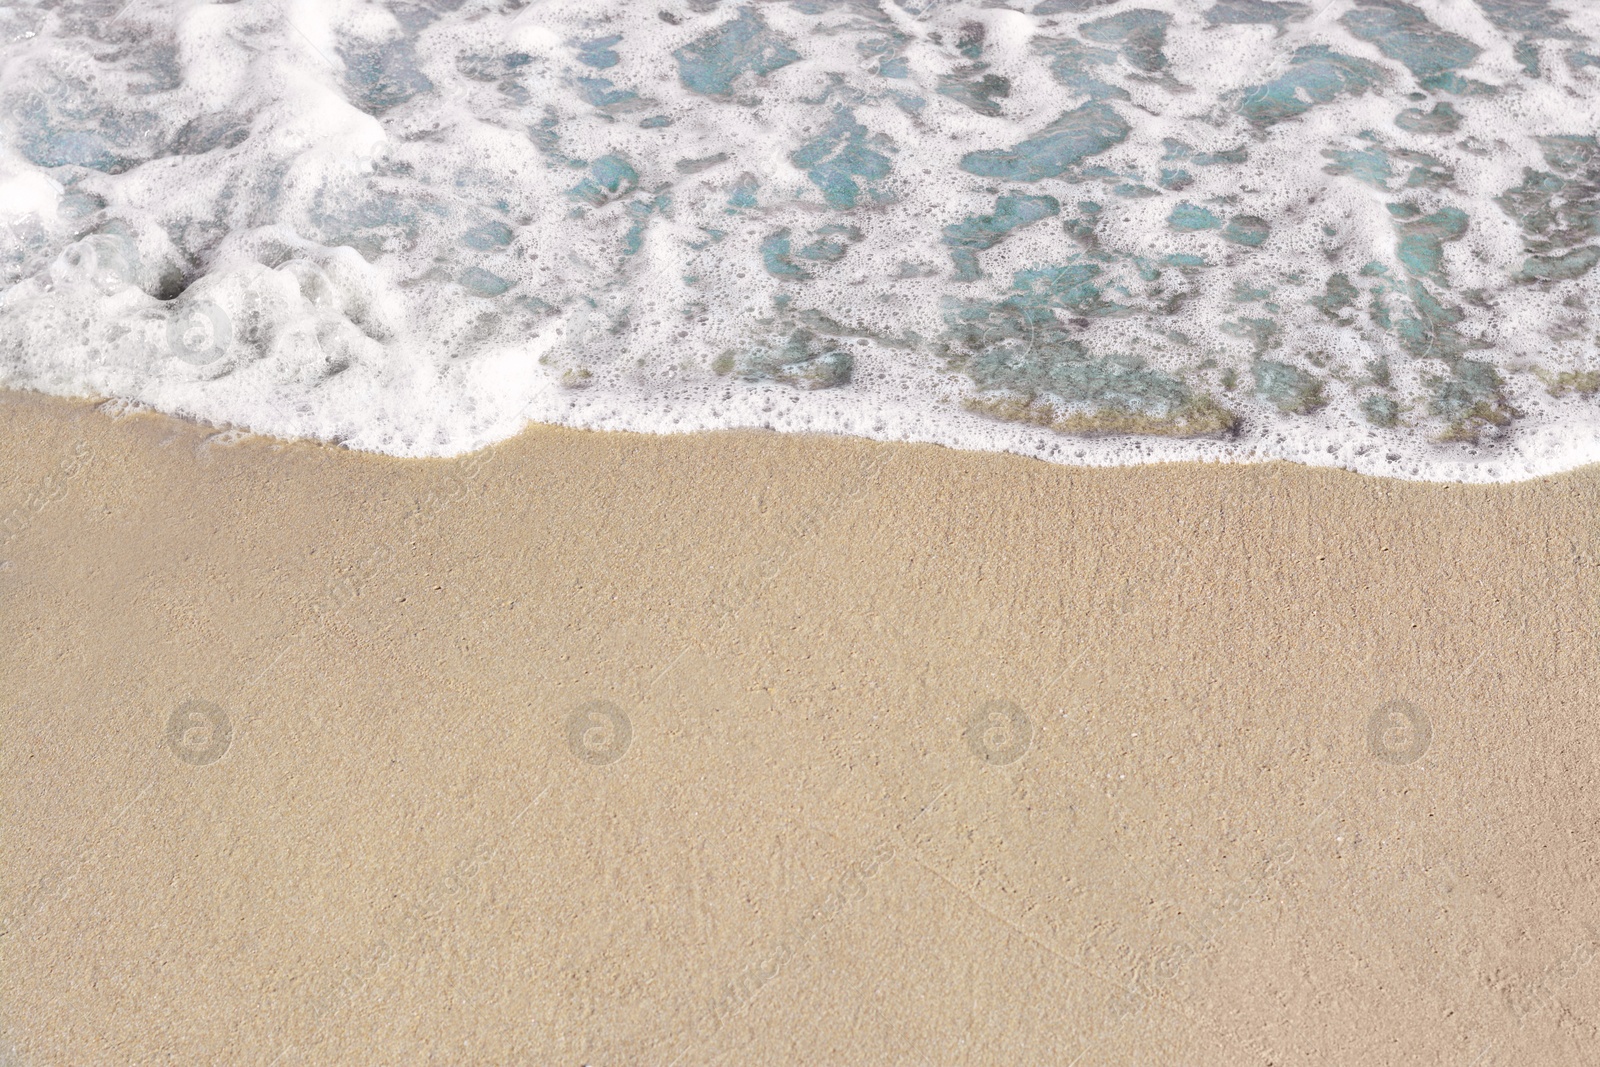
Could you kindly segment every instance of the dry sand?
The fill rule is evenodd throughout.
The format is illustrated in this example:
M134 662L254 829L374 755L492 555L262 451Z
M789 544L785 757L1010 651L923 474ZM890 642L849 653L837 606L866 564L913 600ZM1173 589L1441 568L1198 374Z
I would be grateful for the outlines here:
M540 429L462 462L403 462L12 394L0 397L0 663L3 748L0 1064L1130 1064L1591 1064L1600 1060L1600 685L1600 470L1499 488L1409 484L1278 465L1087 470L931 447L741 433L672 438Z

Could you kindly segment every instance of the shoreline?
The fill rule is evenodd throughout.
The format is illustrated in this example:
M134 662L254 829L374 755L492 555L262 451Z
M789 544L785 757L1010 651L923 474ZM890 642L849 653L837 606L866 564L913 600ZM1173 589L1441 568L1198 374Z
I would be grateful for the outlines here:
M1094 470L1177 464L1286 464L1420 484L1511 485L1600 467L1600 435L1591 439L1586 453L1570 439L1571 424L1556 423L1524 428L1501 450L1466 442L1432 441L1433 455L1417 457L1373 431L1364 444L1325 435L1313 422L1278 436L1279 450L1267 452L1262 444L1239 432L1219 437L1061 433L1023 418L986 417L964 409L954 421L929 431L919 408L887 401L869 431L847 407L835 408L829 397L784 386L767 391L764 406L732 414L721 405L695 397L667 397L637 408L624 420L601 404L598 414L585 408L581 391L561 390L528 403L518 414L501 416L499 433L512 423L519 428L472 449L447 455L403 455L373 447L352 445L337 437L283 436L193 414L172 414L136 401L98 397L60 397L28 389L0 389L0 394L102 409L113 419L142 413L188 423L237 440L249 437L351 451L391 459L453 460L499 448L541 428L667 437L747 433L846 439L889 445L927 445L963 452L1019 457L1065 467ZM641 430L631 423L641 420L655 425ZM738 425L723 425L729 417L745 420ZM1133 462L1111 457L1133 455Z
M411 462L324 445L234 435L157 414L112 418L89 404L0 392L1 558L5 868L0 873L0 1061L389 1062L433 1055L461 1062L742 1063L922 1061L961 1047L977 1062L1235 1062L1256 1055L1340 1062L1587 1063L1600 1041L1600 905L1594 898L1600 643L1600 467L1495 486L1413 482L1271 462L1085 468L927 445L740 431L676 437L536 428L470 457Z

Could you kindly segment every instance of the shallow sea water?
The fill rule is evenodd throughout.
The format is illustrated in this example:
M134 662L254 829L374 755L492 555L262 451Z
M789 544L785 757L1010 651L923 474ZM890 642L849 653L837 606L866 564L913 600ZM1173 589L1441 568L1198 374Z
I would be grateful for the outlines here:
M89 2L0 6L0 385L128 401L236 427L408 456L464 453L514 434L528 421L664 432L743 426L929 441L1096 465L1185 458L1279 458L1412 478L1510 481L1600 460L1600 5L1573 0L1165 0L721 0Z

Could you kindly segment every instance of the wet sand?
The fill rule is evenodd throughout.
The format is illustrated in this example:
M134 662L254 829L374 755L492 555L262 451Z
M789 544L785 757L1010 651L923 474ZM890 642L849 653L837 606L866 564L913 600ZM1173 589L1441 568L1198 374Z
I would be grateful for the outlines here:
M538 428L476 457L420 463L227 434L151 414L113 416L88 404L0 393L0 849L0 1063L496 1063L1581 1064L1600 1060L1600 669L1600 468L1506 487L1419 485L1277 464L1088 470L934 447L744 433L659 438Z

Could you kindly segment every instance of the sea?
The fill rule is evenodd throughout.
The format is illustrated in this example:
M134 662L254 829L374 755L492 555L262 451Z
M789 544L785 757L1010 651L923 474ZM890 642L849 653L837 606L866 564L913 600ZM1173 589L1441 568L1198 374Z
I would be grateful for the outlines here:
M1600 460L1600 3L1584 0L30 0L0 6L0 386L147 408L235 429L406 457L463 455L539 424L663 433L758 427L1012 452L1068 464L1282 460L1410 479L1488 482L1523 480Z

